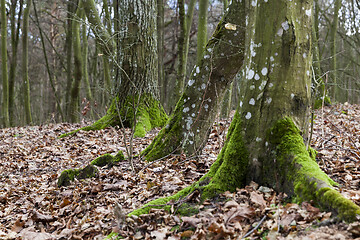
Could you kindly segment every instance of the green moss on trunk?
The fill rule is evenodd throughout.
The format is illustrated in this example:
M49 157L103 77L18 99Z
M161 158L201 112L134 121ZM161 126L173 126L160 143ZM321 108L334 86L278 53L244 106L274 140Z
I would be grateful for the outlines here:
M117 99L113 100L112 104L106 114L100 119L93 124L61 135L60 138L68 136L80 131L81 130L85 131L100 130L112 126L121 126L120 115L124 127L128 127L132 128L135 126L134 137L144 137L147 132L154 128L163 126L167 120L167 116L164 110L158 100L154 99L150 94L143 94L140 98L140 100L138 96L128 96L125 102L118 112L117 103ZM136 112L136 126L134 123L134 115Z

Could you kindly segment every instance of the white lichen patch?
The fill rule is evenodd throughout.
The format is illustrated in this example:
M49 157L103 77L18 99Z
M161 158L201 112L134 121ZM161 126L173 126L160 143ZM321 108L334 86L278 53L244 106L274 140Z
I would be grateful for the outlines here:
M266 85L267 81L262 81L261 85L259 86L259 90L263 90Z
M255 80L259 80L260 78L259 74L256 73L254 78Z
M206 84L204 82L201 86L201 89L205 90L204 89L206 88Z
M183 110L184 113L190 112L188 111L190 110L189 107L185 107Z
M269 86L269 88L272 88L274 86L273 83L270 83Z
M256 137L256 142L258 142L262 141L262 138Z
M191 79L188 81L188 86L192 86L195 82L195 80Z
M255 105L255 101L254 98L251 98L249 101L250 106L251 105Z
M270 97L269 96L266 100L266 103L269 104L272 102L272 98Z
M250 80L254 77L255 73L254 70L250 69L248 72L247 77L246 78Z
M305 53L303 53L303 58L306 58L307 56L307 54Z
M286 21L282 23L281 24L282 28L286 31L289 29L289 25L287 21Z
M265 66L261 71L262 75L265 76L268 72L268 70Z
M254 90L255 89L255 85L251 85L250 88L250 90Z
M291 93L290 97L291 95L291 99L293 99L295 95L292 93Z
M245 117L247 120L251 119L252 115L250 112L247 112L246 116Z
M205 55L204 58L205 59L209 59L211 57L209 55Z
M252 0L251 4L254 8L257 4L257 0Z
M275 60L273 56L271 56L270 59L271 63L272 62Z
M243 106L243 102L241 100L239 106L242 107Z
M192 117L187 117L189 118L185 119L186 127L187 130L191 130L190 129L193 123Z
M306 9L305 14L309 17L311 17L312 9L311 8L307 10Z
M209 106L207 105L209 104L206 104L204 105L205 111L208 111Z
M192 104L192 108L195 108L196 105L194 104Z
M200 69L198 65L196 68L196 73L199 74L200 73Z

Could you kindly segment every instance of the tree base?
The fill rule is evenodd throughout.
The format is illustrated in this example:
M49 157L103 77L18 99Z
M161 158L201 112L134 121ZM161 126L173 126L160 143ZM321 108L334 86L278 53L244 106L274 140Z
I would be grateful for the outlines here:
M100 119L93 124L64 134L60 135L60 138L72 135L82 130L85 131L101 130L111 126L120 126L128 127L134 129L134 137L144 137L147 132L154 128L164 126L167 120L167 116L164 110L158 100L155 100L152 96L148 94L144 94L139 98L138 96L132 97L133 96L128 96L122 108L118 110L117 103L117 99L113 100L112 104L106 114Z

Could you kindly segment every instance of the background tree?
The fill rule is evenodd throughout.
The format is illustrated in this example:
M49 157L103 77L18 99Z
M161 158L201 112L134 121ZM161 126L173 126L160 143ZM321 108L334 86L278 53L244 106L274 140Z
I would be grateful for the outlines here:
M10 126L9 115L9 89L8 82L7 51L7 24L6 11L6 7L5 0L1 0L1 6L0 4L1 10L1 50L2 58L1 56L2 64L2 82L3 92L2 97L3 95L2 113L3 123L5 127L9 127Z
M22 63L23 79L24 102L25 116L26 124L31 124L32 122L31 106L30 99L30 83L28 75L28 37L29 17L30 9L32 0L27 0L26 3L26 7L24 11L23 24L22 38L23 52L23 58L22 56L23 65Z

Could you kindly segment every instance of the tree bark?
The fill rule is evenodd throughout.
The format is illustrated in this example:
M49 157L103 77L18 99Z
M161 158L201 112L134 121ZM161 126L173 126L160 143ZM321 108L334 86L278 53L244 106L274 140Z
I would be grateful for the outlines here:
M215 163L211 166L210 171L197 182L172 196L148 202L149 207L145 207L134 211L129 215L146 213L153 205L165 204L170 201L176 201L195 190L201 192L201 199L210 198L224 191L234 191L253 180L261 185L269 186L280 192L284 192L291 196L295 196L297 201L308 201L312 200L321 207L337 212L340 218L349 221L356 221L360 211L360 207L344 197L332 187L337 184L327 176L319 167L315 160L314 150L308 151L306 147L309 117L310 95L311 80L310 71L312 57L311 50L311 21L312 1L295 0L291 1L283 0L260 2L250 0L241 2L246 2L247 8L246 49L240 97L241 102L228 131L227 139L224 146ZM229 13L235 11L239 15L239 7L233 2L229 9ZM245 22L245 17L241 17L238 22ZM224 65L232 64L232 61L225 61Z
M331 62L331 82L333 86L332 87L332 95L334 101L338 97L338 93L339 89L337 75L337 57L336 42L336 38L338 26L338 13L340 9L341 5L341 0L335 0L334 10L333 19L331 26L330 33L330 42Z
M140 0L133 1L123 0L119 2L120 10L120 25L122 28L118 33L120 40L119 62L114 63L120 68L118 88L116 90L116 96L105 116L100 119L92 125L61 136L69 135L81 130L96 130L111 126L119 125L127 127L134 127L134 136L145 136L146 132L155 127L163 126L167 119L166 115L158 100L157 64L156 19L156 7L154 0L146 3ZM97 27L95 36L104 43L108 43L112 40L104 27L97 24ZM85 8L85 10L90 22L94 25L94 19L98 19L96 9ZM116 60L114 48L110 46L104 45L105 53L114 60ZM83 4L92 0L83 0ZM90 15L93 20L90 20Z
M3 124L6 128L10 126L9 115L9 85L8 81L7 50L7 28L6 9L5 0L1 0L1 7L0 5L1 11L1 45L2 73L2 88L3 94L2 115L3 121L2 119Z
M82 4L80 1L76 11L75 17L72 24L73 40L73 45L74 67L74 77L71 88L70 103L69 107L70 119L71 122L79 122L80 106L79 108L80 94L80 86L83 75L83 63L81 45L80 28L80 24L83 19L83 13Z
M235 75L241 67L244 56L245 22L242 21L244 12L241 7L242 3L235 1L235 7L224 16L207 45L205 54L200 64L194 67L187 84L186 88L166 126L161 131L151 144L142 154L149 161L157 159L172 153L176 153L183 152L190 155L197 153L201 150L206 142L209 132L218 112L219 106L225 91L229 86Z
M23 0L19 1L19 6L18 17L17 22L15 19L18 0L12 0L10 8L10 21L11 43L11 56L9 70L9 117L10 125L13 126L15 125L15 98L14 96L15 82L17 63L17 57L18 47L20 32L20 25L22 13L23 5Z
M23 22L22 40L23 50L22 54L23 54L22 58L23 84L24 107L26 124L28 124L28 125L32 123L31 106L30 101L30 84L28 74L28 37L29 19L29 15L30 11L31 3L32 0L27 0L26 3L26 7L24 11Z
M199 17L198 24L197 43L197 64L199 64L204 54L205 48L207 41L207 14L208 10L209 0L199 0Z

